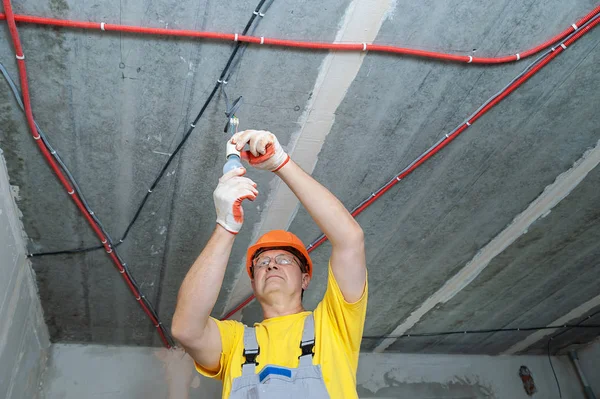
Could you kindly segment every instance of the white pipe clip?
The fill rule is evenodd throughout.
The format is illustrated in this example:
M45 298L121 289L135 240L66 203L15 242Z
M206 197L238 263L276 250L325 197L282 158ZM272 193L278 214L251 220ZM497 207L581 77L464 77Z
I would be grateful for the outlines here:
M148 193L152 193L152 190L150 189L148 189Z
M109 254L113 252L113 251L112 247L109 251L106 252Z
M574 22L571 26L575 29L573 30L577 30L578 28L578 27Z
M197 127L196 126L196 125L192 123L189 125L193 128Z
M52 153L50 154L55 155L56 153L56 151L54 150L50 152Z
M141 299L141 297L139 296L135 298L137 299L135 300L140 301Z
M234 40L235 41L237 42L239 37L238 33L235 33Z
M100 27L102 31L105 31L105 22L101 22Z
M100 243L105 244L107 243L107 239L104 240Z
M561 43L561 48L562 46L563 50L567 48L567 46L563 43Z
M122 268L119 272L122 274L124 274L125 270L123 269Z
M466 124L467 126L471 126L471 123L467 121Z
M260 44L262 44L260 45L264 44L264 36L261 36Z
M520 55L518 52L516 55L516 60L519 61L520 59Z
M469 56L469 61L466 63L472 63L473 59L473 57L469 55L468 58Z
M361 51L366 51L367 49L367 43L365 42L361 43L363 44L363 50Z
M68 192L69 195L73 195L75 192L74 188L72 191Z
M39 134L36 138L36 136L33 137L35 141L36 140L40 140L41 136Z
M20 55L16 54L16 59L20 60L24 60L25 58L24 54Z
M447 132L445 135L446 139L450 138L449 137L449 135Z
M397 181L401 181L401 179L398 175L396 178Z

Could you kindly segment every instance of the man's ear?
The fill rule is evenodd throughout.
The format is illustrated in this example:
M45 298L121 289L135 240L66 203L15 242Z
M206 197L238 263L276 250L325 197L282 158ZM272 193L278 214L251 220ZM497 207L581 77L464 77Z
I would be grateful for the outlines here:
M302 278L302 289L306 290L309 284L311 279L308 273L303 273Z

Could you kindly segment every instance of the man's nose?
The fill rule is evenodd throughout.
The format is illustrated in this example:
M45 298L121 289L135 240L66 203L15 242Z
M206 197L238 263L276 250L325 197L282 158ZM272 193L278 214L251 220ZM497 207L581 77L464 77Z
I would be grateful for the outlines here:
M275 262L271 262L268 267L268 271L269 270L273 269L278 270L277 264Z

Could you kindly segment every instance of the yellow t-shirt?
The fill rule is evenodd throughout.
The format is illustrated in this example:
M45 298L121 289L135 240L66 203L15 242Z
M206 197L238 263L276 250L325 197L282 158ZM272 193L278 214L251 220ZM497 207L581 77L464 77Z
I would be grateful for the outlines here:
M356 303L349 303L345 301L329 264L327 289L323 299L314 310L315 328L315 343L313 364L320 364L326 388L332 399L345 399L358 398L356 390L356 376L359 353L367 307L368 285L367 283L362 296ZM260 352L257 358L256 374L260 372L264 366L271 364L292 368L298 367L299 362L298 357L301 353L299 346L302 336L304 320L311 312L307 311L295 314L271 318L255 324ZM203 375L224 381L222 398L229 398L233 379L241 376L243 359L243 345L244 325L237 321L221 321L214 319L218 326L221 335L222 351L219 370L215 374L196 364L197 371Z

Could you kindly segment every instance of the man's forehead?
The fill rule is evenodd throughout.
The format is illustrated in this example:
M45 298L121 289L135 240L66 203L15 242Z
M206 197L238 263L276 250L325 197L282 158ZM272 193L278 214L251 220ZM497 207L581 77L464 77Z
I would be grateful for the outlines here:
M275 256L280 254L284 254L293 255L288 251L284 249L280 248L272 248L274 249L269 249L262 251L258 254L258 256L267 255Z

